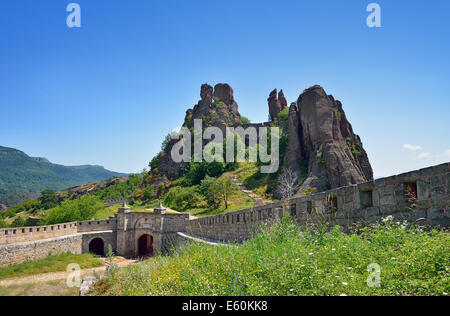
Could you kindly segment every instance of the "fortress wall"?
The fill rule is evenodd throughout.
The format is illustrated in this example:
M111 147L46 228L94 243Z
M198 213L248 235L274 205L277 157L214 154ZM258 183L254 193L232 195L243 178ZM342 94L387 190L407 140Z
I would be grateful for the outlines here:
M193 235L214 240L229 241L242 241L248 239L262 224L266 224L287 215L295 216L299 225L304 225L326 223L330 226L338 225L344 227L349 227L358 224L364 225L378 222L390 215L397 221L406 221L411 224L415 224L430 226L450 227L450 221L448 215L450 208L450 190L449 186L450 170L450 162L440 165L368 182L292 199L287 202L281 202L225 214L190 220L185 231ZM407 194L409 188L416 196L416 200L412 200L411 194Z
M82 254L82 235L76 234L61 237L51 238L43 240L34 240L34 241L18 243L14 244L0 245L0 267L21 263L28 261L42 259L52 255L60 254L69 252L75 254Z
M116 230L117 226L117 221L116 217L110 217L109 219L105 220L95 220L78 222L78 232L81 233L87 232L102 231Z
M40 240L58 237L63 236L72 235L77 233L77 223L73 222L71 223L57 224L53 225L41 226L34 227L14 228L0 229L0 245L4 245L25 242Z

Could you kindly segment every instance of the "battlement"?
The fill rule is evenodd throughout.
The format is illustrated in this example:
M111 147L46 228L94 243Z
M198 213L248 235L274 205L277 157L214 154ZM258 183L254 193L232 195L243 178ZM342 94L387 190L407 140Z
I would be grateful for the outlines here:
M223 241L242 241L250 238L258 226L288 215L294 216L300 225L306 225L320 222L347 227L357 224L368 224L380 222L383 218L392 215L395 220L429 226L449 227L450 222L448 216L450 205L450 193L449 186L450 162L440 165L372 181L290 199L289 201L264 205L239 211L202 218L189 221L186 231L196 236Z
M76 221L71 223L66 223L51 225L30 227L14 228L0 229L0 245L4 245L17 243L34 241L65 236L76 234L78 230Z

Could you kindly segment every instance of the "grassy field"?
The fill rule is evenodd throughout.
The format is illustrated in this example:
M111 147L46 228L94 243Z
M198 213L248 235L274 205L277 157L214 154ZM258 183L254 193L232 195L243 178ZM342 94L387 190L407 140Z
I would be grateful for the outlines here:
M357 296L362 295L447 295L450 291L449 273L450 257L450 238L447 232L434 230L426 232L416 228L409 229L399 224L388 222L382 226L368 228L358 234L344 234L337 228L328 233L321 230L302 230L291 221L287 220L238 247L219 246L215 247L202 244L191 244L179 249L169 256L159 256L137 265L120 270L113 278L98 282L94 295L187 295L191 296L264 295L272 296L305 295ZM377 286L377 274L376 267L380 267L379 286Z
M58 255L50 256L46 258L34 261L30 261L5 267L0 267L0 280L24 277L39 274L66 271L68 264L75 263L79 264L81 269L99 267L104 265L103 261L90 254L75 255L68 253Z

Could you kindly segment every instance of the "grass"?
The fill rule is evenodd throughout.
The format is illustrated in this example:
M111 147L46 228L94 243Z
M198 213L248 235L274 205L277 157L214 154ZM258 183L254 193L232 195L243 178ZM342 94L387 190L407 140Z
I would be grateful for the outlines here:
M66 280L57 280L55 281L44 282L36 283L32 283L16 285L4 286L0 287L0 297L5 296L79 296L79 288L75 287L69 288L66 284Z
M111 216L114 216L115 214L122 205L120 204L116 204L109 207L105 207L105 208L97 212L94 218L94 220L103 220L107 219Z
M104 265L103 261L90 254L85 254L77 255L69 253L46 257L48 258L32 261L28 261L23 263L0 268L0 280L24 277L39 274L66 271L68 264L75 263L79 264L81 269L99 267Z
M237 175L237 179L249 189L251 190L259 196L269 201L271 200L271 196L270 192L273 191L277 184L277 174L264 174L260 173L260 167L255 163L250 163L246 162L244 163L240 163L239 166L233 173Z
M302 230L290 220L284 220L282 224L275 225L238 247L213 246L193 243L180 248L169 256L159 256L137 265L120 270L112 278L100 281L96 287L93 295L115 295L136 296L141 295L222 296L235 295L252 296L329 295L334 296L387 295L448 295L450 291L449 273L450 257L450 240L447 232L433 230L426 232L416 228L409 229L399 224L388 222L384 225L370 227L355 234L345 234L337 227L328 233L319 229ZM375 263L381 268L380 286L369 286L366 280L377 280L368 268Z

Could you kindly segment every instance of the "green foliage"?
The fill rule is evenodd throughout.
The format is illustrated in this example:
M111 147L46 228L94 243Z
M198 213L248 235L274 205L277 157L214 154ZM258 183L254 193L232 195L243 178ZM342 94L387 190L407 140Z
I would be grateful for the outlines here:
M283 129L285 131L287 131L288 127L289 110L290 109L286 108L279 112L278 117L279 123L279 127Z
M347 149L351 151L353 155L357 156L361 155L361 152L357 150L355 145L350 137L347 137L346 140L347 146L345 147L346 151Z
M185 210L198 207L202 200L200 195L198 192L198 186L193 186L187 187L177 186L172 188L171 188L164 198L164 204L170 208L179 211L185 211Z
M41 191L48 189L56 191L78 185L106 179L117 176L125 175L109 171L99 166L80 166L68 167L37 160L17 150L0 146L0 203L12 206L26 199L38 197Z
M166 135L162 143L161 147L161 151L165 152L168 146L172 140L171 135L171 133L170 133Z
M15 218L11 224L11 227L23 227L27 226L26 223L27 223L26 219L25 219L21 216L19 216Z
M212 186L216 183L217 179L212 177L207 176L202 180L198 190L199 192L207 202L208 206L214 207L218 206L219 202L214 195L210 194L210 190Z
M138 189L142 182L142 177L138 175L129 176L126 182L117 183L106 188L92 193L99 198L104 201L120 199L125 198L130 196Z
M88 220L92 219L96 214L96 213L104 208L104 204L100 201L98 197L90 195L85 195L79 199L73 200L66 200L61 203L61 205L49 210L47 215L40 221L40 225L49 225L54 224Z
M184 181L184 185L186 186L199 185L203 179L207 176L214 177L220 176L224 172L226 167L225 163L217 162L213 162L209 163L207 162L203 162L197 163L192 161L185 170Z
M0 219L0 228L7 228L10 226L2 219Z
M247 117L241 116L241 120L243 124L250 124L251 122Z
M194 243L179 248L169 257L160 256L122 270L111 279L103 279L98 285L96 295L120 295L137 296L150 294L156 296L234 296L238 295L253 296L336 296L345 295L352 296L383 295L387 296L408 295L449 295L443 293L450 293L449 273L450 259L450 238L448 233L435 230L425 232L416 228L408 229L400 225L374 226L356 234L345 234L337 227L328 233L325 229L302 229L289 220L284 219L282 223L264 229L262 233L242 245L236 247L216 246ZM367 268L374 262L381 267L381 286L368 286L367 281L373 272Z
M212 182L208 189L208 193L211 197L211 198L215 203L213 204L218 204L218 201L222 201L227 209L229 200L239 189L235 183L233 183L231 179L226 175L225 175Z
M47 190L42 191L40 199L40 207L45 210L56 207L58 205L59 201L59 200L55 192L51 190L47 189Z
M151 171L155 171L153 170L157 169L158 161L159 161L159 157L161 153L160 153L157 155L150 161L149 166Z
M13 207L8 209L7 212L11 215L7 217L13 217L16 213L25 212L29 213L33 213L40 209L41 207L41 201L38 199L28 199L30 200L26 200L19 203Z
M155 195L155 191L153 185L148 185L144 190L143 196L145 200L149 200L153 198Z

